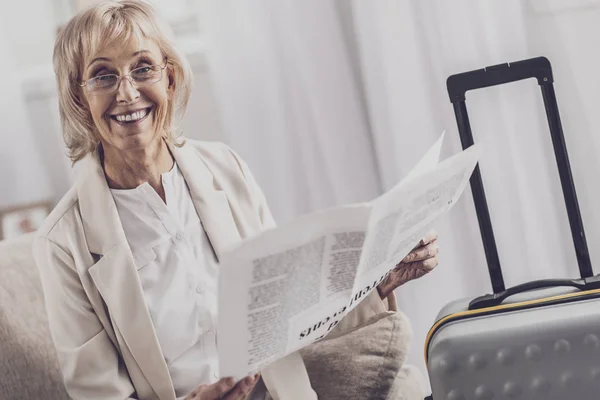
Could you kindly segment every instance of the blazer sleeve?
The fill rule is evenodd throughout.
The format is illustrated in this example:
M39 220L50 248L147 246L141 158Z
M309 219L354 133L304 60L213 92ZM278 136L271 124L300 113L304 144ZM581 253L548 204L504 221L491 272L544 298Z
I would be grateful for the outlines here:
M72 257L63 249L46 237L39 236L35 239L32 251L40 274L51 335L57 354L60 367L66 389L72 399L99 400L114 400L135 399L135 391L124 365L120 360L116 349L103 328L92 307L83 288Z

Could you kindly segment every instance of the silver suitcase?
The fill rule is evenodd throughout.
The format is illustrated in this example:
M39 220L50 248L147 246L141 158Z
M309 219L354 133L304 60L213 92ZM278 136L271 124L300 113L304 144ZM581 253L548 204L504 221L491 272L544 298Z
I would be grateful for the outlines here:
M503 64L450 76L447 81L447 89L454 108L463 149L474 143L465 103L466 91L532 78L537 79L543 97L581 277L572 280L552 279L528 282L506 290L504 282L479 168L475 169L470 182L492 285L493 293L470 299L458 300L447 305L439 314L426 339L424 355L433 394L426 399L441 400L486 400L515 399L538 400L600 399L600 276L594 276L591 264L566 148L554 89L552 69L548 59L540 57L507 64Z

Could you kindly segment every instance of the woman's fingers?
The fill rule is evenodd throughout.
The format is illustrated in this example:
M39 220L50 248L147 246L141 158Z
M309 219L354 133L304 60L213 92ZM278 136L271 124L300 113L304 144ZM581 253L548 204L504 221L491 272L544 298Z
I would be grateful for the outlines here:
M382 298L388 295L392 291L410 281L421 277L433 270L438 264L438 257L439 249L437 241L438 235L436 231L430 231L420 242L391 272L388 276L378 287L379 294Z
M244 400L250 392L257 382L260 374L258 374L254 376L249 376L245 378L236 384L234 388L222 399L226 400Z
M247 377L240 381L236 384L234 378L224 378L211 385L199 385L185 400L217 400L221 399L228 400L244 400L258 381L260 374L255 374L257 375Z
M435 268L438 264L438 259L437 254L436 256L420 261L414 262L410 264L413 265L414 263L415 269L419 270L423 272L429 272Z
M235 384L235 380L232 378L224 378L211 385L206 386L202 385L199 390L195 398L199 400L213 400L218 399L225 393L233 388Z
M438 239L438 235L437 231L433 230L432 230L422 239L421 240L418 245L417 248L423 246L424 246Z
M436 238L434 240L423 246L417 248L409 253L400 263L409 263L413 262L426 260L435 257L439 253L439 249Z

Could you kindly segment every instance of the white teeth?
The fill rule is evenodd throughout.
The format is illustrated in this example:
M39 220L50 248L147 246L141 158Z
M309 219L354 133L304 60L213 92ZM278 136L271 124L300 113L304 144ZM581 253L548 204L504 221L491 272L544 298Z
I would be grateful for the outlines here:
M116 116L117 121L121 122L125 122L136 121L140 119L141 119L147 115L147 109L146 111L145 109L140 111L125 115L120 115Z

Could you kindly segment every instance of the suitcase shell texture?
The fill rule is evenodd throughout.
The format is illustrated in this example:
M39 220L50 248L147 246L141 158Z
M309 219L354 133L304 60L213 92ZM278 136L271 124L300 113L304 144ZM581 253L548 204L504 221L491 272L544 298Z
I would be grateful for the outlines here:
M542 90L578 263L581 279L556 279L529 282L507 289L505 287L480 174L477 167L471 179L471 186L492 285L493 293L474 299L461 299L450 303L441 310L425 341L425 360L431 385L433 400L481 400L520 399L535 400L600 399L600 277L593 274L569 163L553 87L553 78L550 63L544 56L509 64L500 65L451 76L448 80L448 91L454 107L463 149L474 143L465 105L465 91L492 86L529 78L537 78Z
M530 292L506 302L501 306L468 311L469 299L453 302L441 311L436 324L427 339L426 358L434 400L503 399L553 400L580 399L600 399L600 289L581 292L576 289L555 291Z

